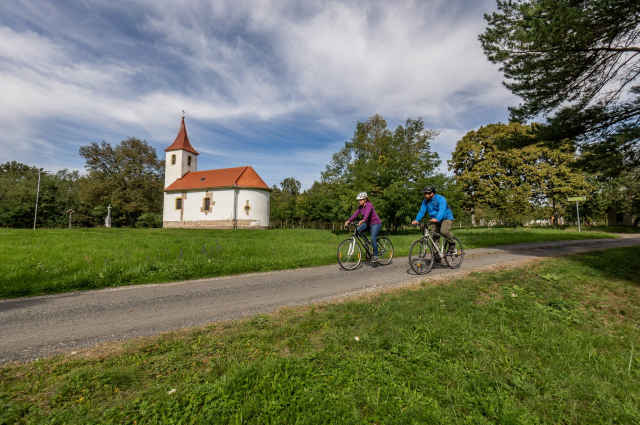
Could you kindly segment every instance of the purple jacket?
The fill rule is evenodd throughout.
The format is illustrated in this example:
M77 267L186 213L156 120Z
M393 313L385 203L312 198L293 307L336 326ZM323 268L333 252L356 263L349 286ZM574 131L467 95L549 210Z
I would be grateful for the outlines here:
M358 217L361 213L364 221L370 225L381 224L381 221L378 215L377 215L373 206L370 202L367 202L363 205L358 207L353 215L347 220L350 222L354 221Z

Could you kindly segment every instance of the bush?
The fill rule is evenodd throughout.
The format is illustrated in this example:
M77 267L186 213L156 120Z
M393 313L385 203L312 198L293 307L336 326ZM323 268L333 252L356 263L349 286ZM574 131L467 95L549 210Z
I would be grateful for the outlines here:
M142 213L138 218L136 222L136 228L162 228L163 224L162 215L154 213Z

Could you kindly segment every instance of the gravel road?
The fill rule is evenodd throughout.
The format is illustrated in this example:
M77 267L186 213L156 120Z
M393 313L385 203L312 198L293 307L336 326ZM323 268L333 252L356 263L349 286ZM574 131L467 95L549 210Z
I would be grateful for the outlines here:
M338 299L395 286L444 277L507 263L516 264L533 258L548 257L599 249L640 245L640 235L628 235L620 239L610 239L533 243L467 250L463 266L456 271L437 263L428 275L417 276L411 272L406 257L397 258L388 266L372 266L368 263L353 271L343 271L336 265L284 271L150 285L131 286L46 296L0 300L0 364L13 361L26 361L96 345L102 342L124 340L190 326L270 312L282 307L306 304Z

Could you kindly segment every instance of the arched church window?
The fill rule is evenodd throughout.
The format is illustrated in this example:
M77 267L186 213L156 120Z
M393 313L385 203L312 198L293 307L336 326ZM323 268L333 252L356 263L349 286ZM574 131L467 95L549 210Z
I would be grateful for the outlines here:
M192 158L189 154L188 159L188 166L191 166L192 162Z
M175 205L175 209L177 210L181 210L183 208L182 199L183 198L176 198Z
M176 163L176 156L174 153L171 158L171 165L175 165Z

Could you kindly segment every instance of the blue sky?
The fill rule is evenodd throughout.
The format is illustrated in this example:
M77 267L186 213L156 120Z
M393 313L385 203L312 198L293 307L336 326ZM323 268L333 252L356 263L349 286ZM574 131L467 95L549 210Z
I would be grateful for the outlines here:
M176 137L183 108L190 141L200 153L198 164L200 170L252 165L270 186L293 176L307 189L318 178L331 158L353 134L356 124L377 113L384 117L392 129L409 118L423 117L426 126L442 132L431 144L443 159L442 172L456 143L467 131L508 118L507 107L519 101L501 85L502 73L486 60L477 37L485 28L483 13L495 10L495 0L294 1L244 0L141 0L130 2L109 0L45 1L37 0L0 2L0 163L13 160L55 171L63 168L83 170L84 162L77 152L80 146L104 140L113 144L131 136L146 140L161 153Z

